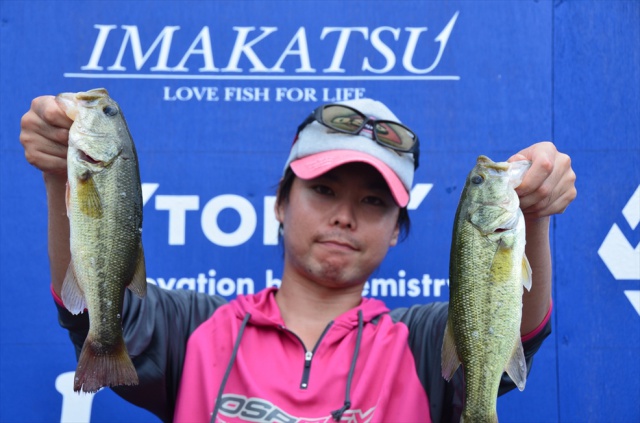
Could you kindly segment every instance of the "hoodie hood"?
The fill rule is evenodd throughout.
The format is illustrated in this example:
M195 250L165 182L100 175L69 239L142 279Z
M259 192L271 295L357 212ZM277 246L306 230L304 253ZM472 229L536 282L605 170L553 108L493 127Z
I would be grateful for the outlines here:
M268 326L280 328L284 326L284 322L279 308L275 300L275 295L278 288L268 288L254 295L238 296L236 300L230 303L233 308L235 313L239 320L243 320L247 314L252 315L248 324L259 326ZM338 316L332 323L332 328L342 328L345 333L358 327L358 312L362 311L363 321L365 324L374 320L384 313L388 313L389 310L382 301L370 298L363 298L361 303L356 307Z

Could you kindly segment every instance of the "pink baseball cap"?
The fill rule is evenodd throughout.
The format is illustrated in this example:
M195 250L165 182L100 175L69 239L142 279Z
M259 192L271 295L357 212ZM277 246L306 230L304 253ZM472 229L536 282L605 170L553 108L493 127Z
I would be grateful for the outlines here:
M405 207L409 201L409 195L413 181L415 166L414 153L396 151L380 144L373 139L370 131L364 130L358 134L354 135L337 132L314 120L300 131L292 147L284 169L290 166L295 175L303 179L313 179L337 167L348 163L357 162L367 163L377 169L386 181L395 200L400 207ZM368 99L358 99L336 103L349 106L370 117L378 119L400 122L396 116L381 102Z

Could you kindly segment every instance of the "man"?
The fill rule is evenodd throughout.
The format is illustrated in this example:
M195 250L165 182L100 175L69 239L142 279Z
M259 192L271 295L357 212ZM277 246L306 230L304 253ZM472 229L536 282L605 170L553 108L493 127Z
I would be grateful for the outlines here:
M124 336L141 381L137 387L113 387L117 393L133 403L148 409L165 421L325 421L358 418L379 422L459 421L464 393L460 372L448 383L440 375L440 351L447 314L447 304L436 303L389 311L381 301L361 297L364 284L408 225L406 207L419 152L417 136L381 103L364 99L320 107L299 127L278 192L275 212L282 229L285 253L281 287L239 298L225 305L224 299L183 291L163 291L152 285L145 300L126 293L123 315ZM522 336L528 363L550 331L551 289L551 268L548 231L550 215L563 212L576 195L574 174L568 155L559 153L551 143L538 143L511 157L534 162L518 190L527 225L527 255L533 271L533 288L523 296ZM52 285L62 326L68 329L78 353L88 327L86 313L74 316L67 312L59 298L69 259L69 227L65 213L66 147L70 122L51 97L39 97L23 117L21 138L27 160L43 172L49 207L49 248ZM513 388L509 380L503 380L501 393Z

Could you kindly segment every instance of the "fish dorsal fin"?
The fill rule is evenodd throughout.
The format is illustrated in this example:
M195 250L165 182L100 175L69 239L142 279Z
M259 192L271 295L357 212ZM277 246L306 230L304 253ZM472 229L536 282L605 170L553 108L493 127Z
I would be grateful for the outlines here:
M79 207L82 213L93 218L101 218L103 214L103 208L99 193L97 190L96 185L92 177L90 175L84 179L80 179L78 182L78 195Z
M526 256L527 255L523 255L522 266L522 278L523 286L529 291L531 290L532 282L532 270L529 262Z
M84 293L77 280L74 268L73 261L69 264L62 287L61 296L64 306L73 314L78 314L84 311L87 307L86 301L84 295Z
M509 361L506 366L505 371L516 385L520 391L523 391L525 387L527 374L527 367L522 344L519 338L516 341L515 346Z
M142 242L140 242L138 253L138 258L136 263L136 267L133 278L131 282L128 286L129 289L139 297L142 298L146 296L147 285L146 280L146 269L144 253L142 245Z
M448 382L452 378L461 363L458 356L451 325L447 322L445 330L441 354L441 361L442 375Z

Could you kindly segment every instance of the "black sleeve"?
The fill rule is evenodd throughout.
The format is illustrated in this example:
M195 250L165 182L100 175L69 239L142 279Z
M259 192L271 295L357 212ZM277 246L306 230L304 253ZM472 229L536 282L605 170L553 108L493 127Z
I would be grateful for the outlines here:
M165 291L149 283L146 297L141 299L126 290L123 311L123 332L128 351L136 368L140 383L136 386L121 386L112 388L114 392L129 402L148 410L166 422L172 422L178 388L181 377L187 341L192 332L203 322L209 318L217 308L226 303L225 298L206 295L185 290ZM60 326L68 330L78 358L89 329L88 313L73 315L58 304Z
M405 323L409 330L409 344L415 359L419 378L428 396L431 416L433 422L459 422L464 402L464 384L462 368L459 368L448 383L441 375L441 351L448 314L448 303L436 302L428 304L396 309L390 313L394 321ZM542 330L531 339L523 343L524 352L527 365L527 373L531 370L534 354L538 351L544 340L551 332L550 320ZM504 373L502 379L499 390L499 396L517 387L509 377Z

